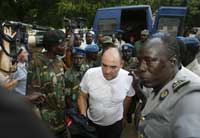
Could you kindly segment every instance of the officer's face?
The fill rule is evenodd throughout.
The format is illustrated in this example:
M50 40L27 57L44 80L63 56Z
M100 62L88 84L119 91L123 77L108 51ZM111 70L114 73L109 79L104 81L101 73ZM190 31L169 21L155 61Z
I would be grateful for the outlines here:
M75 47L79 47L81 45L82 41L80 36L76 36L76 38L74 40L74 45Z
M105 78L105 79L110 80L111 80L117 77L119 71L122 66L121 59L119 56L112 55L106 54L104 53L102 57L102 62L101 60L102 71Z
M83 64L84 60L84 55L73 55L73 66L78 67L79 67Z
M173 67L174 67L170 61L166 51L167 51L163 45L163 44L160 38L153 38L145 44L145 46L140 49L138 57L139 63L138 68L139 76L143 81L144 86L150 88L155 88L153 89L159 88L165 85L169 80L171 76L172 73L173 75Z
M141 37L141 41L144 42L147 40L148 36L149 35L142 34Z
M86 42L87 44L91 44L93 40L93 35L90 33L89 32L86 36Z
M56 55L63 56L65 53L66 42L64 42L62 43L57 46L53 48L53 51Z
M97 60L98 54L97 52L89 52L91 53L87 53L86 56L87 59L96 60Z
M103 34L99 34L97 38L98 42L101 43L102 43L103 38Z
M123 52L123 58L126 60L130 59L132 56L132 49L125 49L127 50L123 50L122 54Z

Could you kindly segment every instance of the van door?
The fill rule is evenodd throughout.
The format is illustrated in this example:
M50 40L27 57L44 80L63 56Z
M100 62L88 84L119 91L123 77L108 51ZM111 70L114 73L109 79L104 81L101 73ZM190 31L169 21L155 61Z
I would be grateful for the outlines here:
M161 32L167 32L171 34L171 35L177 37L175 36L183 35L184 31L184 22L187 11L187 8L185 7L160 7L158 11L156 16L152 33Z
M117 28L119 28L121 12L121 9L117 8L102 8L97 10L94 22L93 29L96 34L99 33L103 33L105 35L111 35L116 32Z
M99 32L104 34L105 35L111 35L115 33L119 30L122 30L123 32L123 38L126 42L130 42L129 41L130 36L134 37L136 41L140 39L140 32L144 29L146 29L150 31L151 33L152 29L152 16L151 7L148 5L134 5L130 6L123 6L106 8L102 8L97 10L94 22L93 29L96 34L100 33Z
M120 29L124 31L123 35L126 42L130 42L129 41L130 36L133 36L135 40L135 41L140 40L140 34L142 30L147 29L150 33L152 30L152 16L151 7L148 5L136 5L128 7L123 7L121 11L121 16Z

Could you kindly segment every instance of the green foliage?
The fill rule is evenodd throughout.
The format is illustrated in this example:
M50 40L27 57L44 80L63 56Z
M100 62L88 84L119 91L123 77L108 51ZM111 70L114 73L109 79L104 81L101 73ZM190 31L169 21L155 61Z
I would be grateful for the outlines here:
M126 5L139 5L137 4L151 5L153 13L161 6L186 6L187 4L188 9L187 26L199 26L200 20L200 0L6 0L4 1L0 1L0 21L10 20L21 21L21 22L30 23L36 22L37 24L46 26L59 27L59 28L63 26L63 18L66 17L72 19L79 17L83 17L89 20L87 25L92 26L95 15L98 8L117 6Z

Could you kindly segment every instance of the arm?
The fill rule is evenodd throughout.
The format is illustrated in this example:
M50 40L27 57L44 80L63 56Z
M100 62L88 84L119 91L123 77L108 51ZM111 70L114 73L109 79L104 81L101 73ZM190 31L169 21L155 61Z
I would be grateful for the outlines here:
M82 113L85 117L86 115L88 105L87 102L88 98L88 94L85 93L81 91L78 97L77 104L78 104L78 108L81 115Z
M123 118L126 118L127 116L128 111L132 100L132 97L128 96L127 95L124 101L124 109Z

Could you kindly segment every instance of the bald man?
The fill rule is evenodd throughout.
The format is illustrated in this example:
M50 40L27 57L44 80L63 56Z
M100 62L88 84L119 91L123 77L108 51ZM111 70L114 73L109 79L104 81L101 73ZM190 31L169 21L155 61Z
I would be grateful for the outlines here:
M122 125L126 119L127 110L131 101L131 98L135 93L131 85L133 79L127 74L130 73L122 69L121 70L122 64L122 60L120 51L116 47L111 47L106 49L102 56L102 60L101 67L92 68L87 71L84 76L80 84L81 90L78 99L78 107L81 114L88 117L90 124L96 128L98 138L120 138L122 130Z

